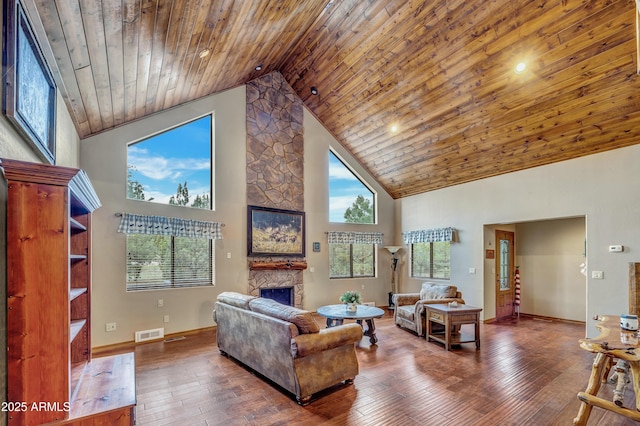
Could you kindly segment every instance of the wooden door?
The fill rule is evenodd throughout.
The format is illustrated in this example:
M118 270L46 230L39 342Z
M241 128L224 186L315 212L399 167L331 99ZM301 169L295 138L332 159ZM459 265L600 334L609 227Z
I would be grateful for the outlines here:
M496 253L495 260L496 282L496 320L512 316L514 312L514 297L515 293L514 288L514 232L497 230L495 233L495 240Z

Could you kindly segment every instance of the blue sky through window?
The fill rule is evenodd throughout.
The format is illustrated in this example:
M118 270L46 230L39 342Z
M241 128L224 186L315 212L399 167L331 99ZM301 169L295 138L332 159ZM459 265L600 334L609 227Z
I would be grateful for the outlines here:
M175 196L178 184L183 184L187 182L190 198L190 205L196 195L209 194L212 199L211 190L211 150L212 120L211 114L203 117L128 146L128 162L132 175L131 179L142 184L144 189L145 201L153 197L153 202L168 204L171 196Z
M358 195L362 195L366 199L370 200L370 205L374 207L374 195L369 188L362 183L354 174L332 151L329 151L329 221L344 223L345 221L344 215L347 208L352 207Z

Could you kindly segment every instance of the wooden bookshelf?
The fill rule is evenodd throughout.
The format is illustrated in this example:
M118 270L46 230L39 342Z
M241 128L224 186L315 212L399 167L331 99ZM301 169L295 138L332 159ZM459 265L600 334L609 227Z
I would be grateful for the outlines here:
M23 401L27 406L8 413L8 425L33 425L46 423L130 425L134 423L135 377L132 354L124 359L107 357L94 364L91 357L91 213L101 205L85 172L78 169L2 159L0 163L7 183L7 229L6 233L7 261L7 401ZM128 391L114 404L102 404L97 400L88 406L77 401L78 396L86 402L91 391L81 391L96 381L96 370L110 363L129 365L110 373L110 380L102 379L102 392L111 392L123 383L134 390L133 399Z

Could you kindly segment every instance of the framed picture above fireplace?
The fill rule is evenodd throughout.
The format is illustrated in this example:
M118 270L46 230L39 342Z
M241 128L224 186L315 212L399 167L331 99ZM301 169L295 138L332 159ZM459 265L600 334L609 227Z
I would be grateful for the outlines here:
M301 257L305 256L305 212L268 208L249 205L248 210L248 256L282 256Z

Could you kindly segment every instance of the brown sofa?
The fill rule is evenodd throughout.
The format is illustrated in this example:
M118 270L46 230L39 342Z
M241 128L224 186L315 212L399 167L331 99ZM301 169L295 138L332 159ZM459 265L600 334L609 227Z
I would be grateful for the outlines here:
M217 344L221 353L234 358L283 388L295 395L299 404L304 405L310 401L312 394L343 382L352 383L359 370L354 344L362 338L362 329L358 324L352 323L330 328L320 329L311 312L284 305L270 299L230 292L223 292L217 298L213 315L217 325Z
M458 291L456 286L436 283L424 282L419 293L400 293L393 296L395 306L394 315L394 321L397 326L413 331L419 336L424 336L426 329L425 305L430 304L444 304L455 301L461 304L465 303L462 298L462 294Z

